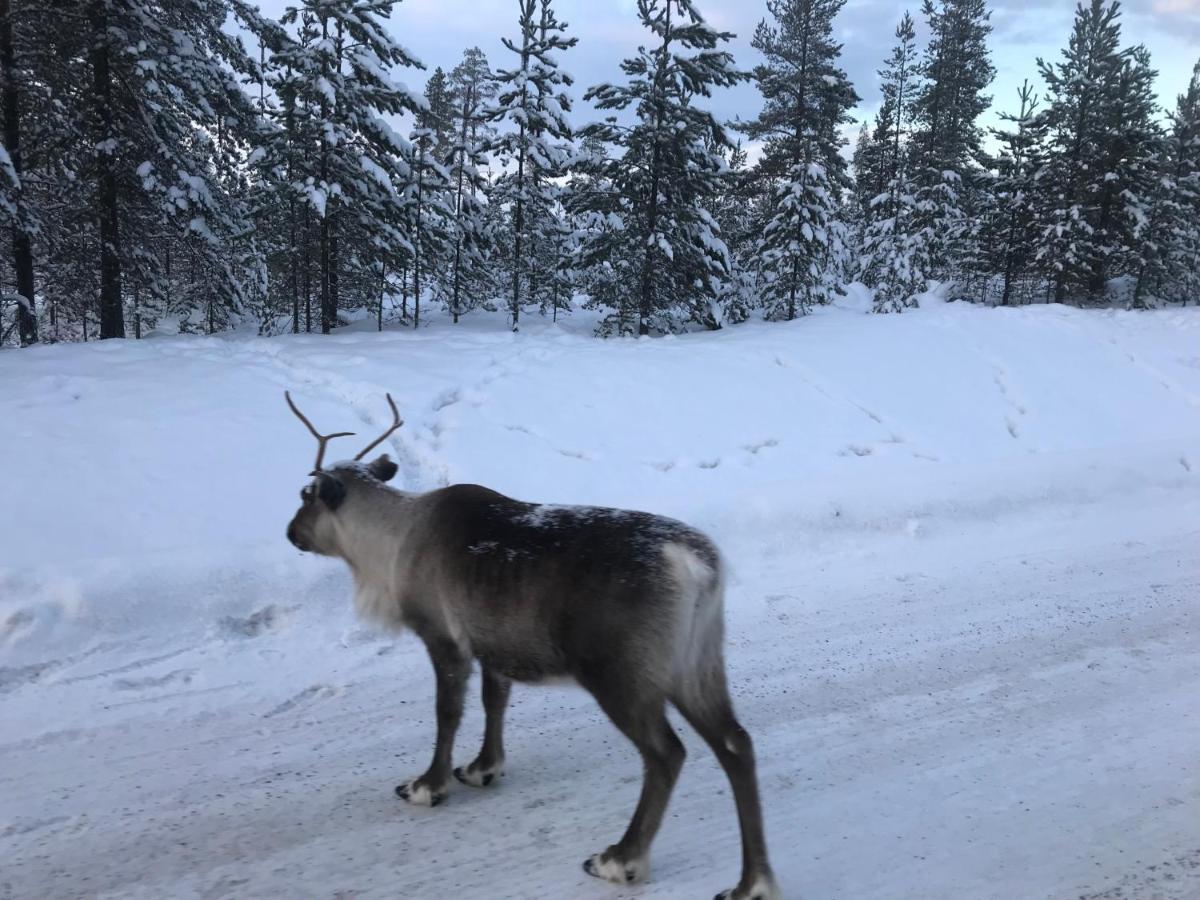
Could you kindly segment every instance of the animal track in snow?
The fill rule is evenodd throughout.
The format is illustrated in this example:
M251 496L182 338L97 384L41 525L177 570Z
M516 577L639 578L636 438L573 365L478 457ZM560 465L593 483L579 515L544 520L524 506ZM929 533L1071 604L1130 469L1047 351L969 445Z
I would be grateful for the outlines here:
M258 636L266 632L278 630L286 621L290 613L297 607L282 607L276 604L270 604L244 618L227 616L222 618L219 623L224 631L233 636L250 638Z
M0 667L0 693L5 693L16 689L24 685L37 682L44 673L59 667L62 663L57 660L17 667Z
M776 438L768 438L764 440L743 445L743 449L752 454L758 454L761 450L778 446L779 442Z
M189 651L192 648L184 648L174 651L134 660L118 666L89 674L72 676L61 680L63 684L94 680L133 671L151 666L178 656Z
M851 444L846 446L843 450L839 452L839 456L848 456L853 455L859 457L864 457L872 455L873 448L865 446Z
M432 406L433 412L439 412L450 406L459 402L462 397L458 388L454 388L443 393L433 402Z
M178 683L183 684L191 684L196 671L192 669L178 669L160 676L147 676L135 678L121 678L113 681L113 687L118 690L142 690L156 688Z
M273 717L289 711L299 706L305 705L318 700L336 696L340 689L330 685L313 685L303 690L264 714L265 718Z
M28 610L18 609L9 615L2 625L0 623L0 646L10 643L31 629L34 623L34 617Z
M1005 427L1012 438L1020 439L1020 428L1019 424L1020 418L1026 415L1026 408L1014 398L1007 382L1007 371L1001 366L993 364L993 380L1001 396L1005 403L1015 415L1005 415Z

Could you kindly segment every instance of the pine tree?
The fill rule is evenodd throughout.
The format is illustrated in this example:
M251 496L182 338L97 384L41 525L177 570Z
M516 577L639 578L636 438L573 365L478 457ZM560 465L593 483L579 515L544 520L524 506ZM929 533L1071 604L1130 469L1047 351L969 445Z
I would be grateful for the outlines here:
M568 25L559 21L549 0L518 0L520 37L517 41L505 37L504 45L520 59L516 68L496 72L500 90L496 106L491 109L491 118L508 122L513 130L500 134L491 146L515 170L502 176L497 187L500 198L512 211L512 242L510 311L514 331L518 327L522 301L522 285L533 273L529 263L530 243L536 243L546 223L547 209L554 207L549 184L557 176L566 153L560 144L572 135L566 116L572 105L566 89L573 83L571 77L559 68L557 54L576 45L578 38L564 36Z
M422 283L422 276L428 274L435 296L446 283L438 276L443 273L453 239L450 233L453 214L447 203L452 182L451 176L441 161L445 153L443 146L448 145L451 132L451 104L444 73L438 67L428 81L425 96L426 106L416 112L416 126L410 135L412 176L409 183L408 196L412 249L413 301L413 328L419 328L422 295L431 285Z
M1085 290L1092 302L1101 302L1108 278L1131 266L1132 236L1141 202L1151 176L1149 163L1156 138L1154 122L1153 72L1142 48L1120 49L1119 4L1092 0L1089 5L1079 4L1070 41L1061 61L1053 66L1039 59L1039 68L1049 90L1050 104L1046 112L1051 160L1044 185L1041 214L1043 223L1040 258L1050 275L1055 300L1064 301L1072 289Z
M631 126L620 125L614 118L589 126L586 133L620 150L620 158L606 159L596 177L610 188L611 196L591 195L592 231L582 257L585 265L611 267L613 276L605 280L605 302L616 308L607 329L642 334L677 330L692 321L709 328L720 327L724 315L715 302L729 273L728 250L707 207L714 199L726 166L715 149L729 146L728 137L709 111L696 107L694 99L709 96L713 87L733 85L745 76L734 68L732 55L718 48L733 36L705 24L692 0L638 0L639 18L658 43L621 63L628 80L624 85L601 84L590 88L585 97L602 110L634 109L637 118Z
M982 243L991 249L990 270L1001 274L999 305L1011 305L1019 301L1022 283L1035 258L1038 238L1036 195L1046 163L1044 152L1045 130L1044 120L1037 115L1038 98L1027 80L1018 91L1019 109L1016 114L1006 113L1000 117L1012 126L1008 129L992 129L1000 148L996 161L996 174L991 186L993 209L985 224Z
M0 148L0 217L10 224L12 259L15 281L16 316L20 343L24 347L38 341L34 277L33 240L40 228L40 223L26 201L22 177L24 170L21 141L23 134L21 119L29 92L24 85L25 73L19 68L14 40L14 16L11 0L0 0L0 111L3 115L3 144ZM0 346L4 335L0 334Z
M930 237L928 249L930 271L925 274L944 280L951 278L966 256L973 254L970 226L981 218L976 184L982 177L982 131L976 123L992 99L983 93L994 77L986 42L991 26L984 0L924 0L922 9L931 35L920 66L921 84L913 100L914 129L909 168L917 189L918 222Z
M875 312L898 312L918 304L916 295L924 290L929 269L930 216L922 216L916 195L917 188L909 170L909 143L907 136L912 119L916 93L916 60L915 29L911 18L906 12L896 30L897 43L880 73L883 100L877 116L872 141L878 148L878 172L884 186L882 193L873 198L865 229L859 266L861 279L875 290L874 306Z
M482 194L486 185L483 171L489 161L484 147L490 135L484 110L495 94L495 81L485 55L478 47L464 51L462 62L452 70L449 77L453 142L450 146L448 164L453 185L453 218L451 229L453 248L450 275L449 306L453 321L457 323L462 312L466 311L468 298L488 293L488 252L491 246L491 237L485 219Z
M1169 156L1175 186L1178 193L1177 211L1167 242L1165 270L1168 296L1184 304L1190 301L1200 303L1200 61L1194 68L1187 92L1179 97L1172 121Z
M839 291L845 243L844 225L840 220L843 193L849 184L842 148L841 126L850 121L848 112L859 100L838 62L842 46L833 39L833 23L845 0L768 0L767 8L775 22L760 21L751 44L767 58L752 74L765 100L759 116L744 127L749 137L765 141L756 174L771 185L758 251L766 313L771 319L793 319L815 303L826 303Z
M394 5L390 0L306 0L303 6L285 11L283 23L297 26L302 39L278 54L280 64L294 72L298 107L309 111L316 146L310 146L305 169L292 177L316 220L321 332L327 333L336 326L338 309L343 305L370 306L378 290L378 274L385 266L398 267L415 252L406 233L406 193L412 174L406 158L412 147L393 130L386 118L424 109L424 100L391 81L391 68L420 64L391 38L385 25ZM349 274L349 296L342 298L343 272Z
M1191 299L1200 299L1200 65L1199 61L1194 69L1187 91L1178 97L1176 107L1170 118L1170 130L1159 143L1154 161L1154 179L1145 194L1145 205L1137 219L1136 231L1138 259L1133 305L1143 309L1156 299L1186 303Z
M763 207L770 196L763 184L747 166L748 155L740 140L728 152L727 165L728 173L721 181L712 205L712 213L729 252L730 272L722 287L718 300L725 322L733 324L747 320L755 309L760 307L758 248L761 222L765 219Z
M251 8L224 0L169 0L149 15L140 7L93 0L88 4L93 149L84 166L94 177L100 252L100 337L125 336L124 295L128 288L136 299L147 285L146 273L160 269L167 247L182 248L189 257L189 287L198 291L202 282L207 299L206 322L209 330L227 323L247 299L244 263L257 253L240 245L246 230L246 210L235 184L226 183L237 159L244 159L259 123L254 105L235 75L253 77L257 69L240 42L221 29L231 11L253 29L261 20ZM132 273L140 283L128 283Z

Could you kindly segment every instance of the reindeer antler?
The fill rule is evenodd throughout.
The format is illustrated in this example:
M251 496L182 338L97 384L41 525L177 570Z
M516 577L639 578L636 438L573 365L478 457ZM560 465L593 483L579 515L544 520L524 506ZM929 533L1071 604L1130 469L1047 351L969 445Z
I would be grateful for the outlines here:
M320 434L314 427L308 418L303 415L291 399L289 391L285 391L285 398L292 412L299 418L318 441L318 449L314 471L321 471L326 445L333 438L344 436L351 436L355 433L347 432L335 433L327 435Z
M392 433L404 424L400 416L396 405L388 392L386 398L393 413L394 420L392 425L379 437L353 458L360 461L365 455L382 442Z

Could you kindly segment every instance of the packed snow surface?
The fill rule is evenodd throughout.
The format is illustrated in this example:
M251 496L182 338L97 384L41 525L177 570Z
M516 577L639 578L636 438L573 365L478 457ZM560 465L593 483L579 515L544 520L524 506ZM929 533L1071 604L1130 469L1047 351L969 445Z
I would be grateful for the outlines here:
M640 508L679 517L711 533L730 560L727 654L737 710L756 741L769 844L787 898L1200 897L1200 309L1131 313L1046 307L992 310L949 304L889 318L836 307L797 322L654 340L594 340L583 313L558 326L531 320L515 335L497 317L378 335L356 326L332 336L156 338L0 352L0 462L7 481L0 524L0 898L686 898L710 896L738 878L737 824L726 780L696 734L677 722L690 754L653 852L650 882L623 890L587 877L579 863L620 836L637 801L639 757L579 688L516 686L508 721L506 776L485 790L456 785L438 809L413 808L394 797L393 786L425 770L433 746L433 679L418 639L379 634L353 618L349 575L340 562L301 555L283 537L314 460L314 442L282 402L286 387L321 430L359 432L331 444L330 459L352 456L389 423L388 390L407 423L385 443L410 491L470 480L530 501ZM460 765L476 753L483 717L474 690L455 754Z

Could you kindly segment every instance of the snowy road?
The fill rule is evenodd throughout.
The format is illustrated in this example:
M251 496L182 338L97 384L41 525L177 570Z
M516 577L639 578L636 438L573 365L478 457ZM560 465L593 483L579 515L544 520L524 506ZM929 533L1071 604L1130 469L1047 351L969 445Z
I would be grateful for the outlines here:
M859 581L849 567L798 580L766 571L753 582L762 603L736 604L746 586L733 589L730 654L741 714L757 738L771 844L788 897L1195 897L1200 895L1200 611L1200 531L1164 540L1097 546L1081 558L1017 553L928 576L895 559L900 576ZM497 790L458 787L437 810L408 808L391 794L393 784L423 768L432 729L431 678L415 638L393 643L354 632L326 646L295 636L308 622L298 614L286 625L248 626L234 644L222 633L199 647L160 646L170 674L146 679L122 647L109 652L125 665L105 673L104 650L77 664L76 692L108 697L101 724L64 728L33 741L4 740L0 795L23 815L3 832L1 892L10 897L703 897L736 877L736 826L726 785L705 747L681 727L690 756L657 846L653 882L626 894L586 878L577 864L617 836L637 795L637 757L582 692L560 687L517 690L510 722L509 772ZM289 676L291 697L249 700L236 685L265 663ZM473 751L482 716L474 711L464 725L459 758Z
M0 463L27 476L12 490L0 571L0 898L698 898L730 885L738 874L737 826L726 782L697 736L678 724L690 754L655 849L650 883L623 891L585 876L579 863L620 836L641 780L637 755L578 689L517 687L509 720L507 777L489 790L456 786L442 807L418 810L394 798L392 787L426 767L433 731L432 677L418 641L379 635L354 621L342 567L296 554L281 539L312 450L279 402L279 385L298 384L331 430L344 403L367 433L385 385L402 384L409 423L393 445L411 487L471 476L531 499L635 504L687 517L719 538L733 566L728 602L730 672L739 713L757 742L769 842L787 898L1166 898L1200 898L1200 537L1200 361L1192 337L1200 318L1108 321L1068 312L999 316L955 312L893 324L845 316L688 341L602 344L562 333L541 338L353 335L322 341L184 341L44 350L7 365ZM891 338L900 327L927 338L926 365L901 389L862 374L861 358L910 353ZM1029 344L1069 345L1076 366L1053 378ZM458 741L458 762L475 754L483 717L474 699ZM944 385L937 404L914 402L910 384ZM640 380L668 385L656 399L629 392ZM129 440L97 440L98 420ZM626 414L663 427L621 428Z

